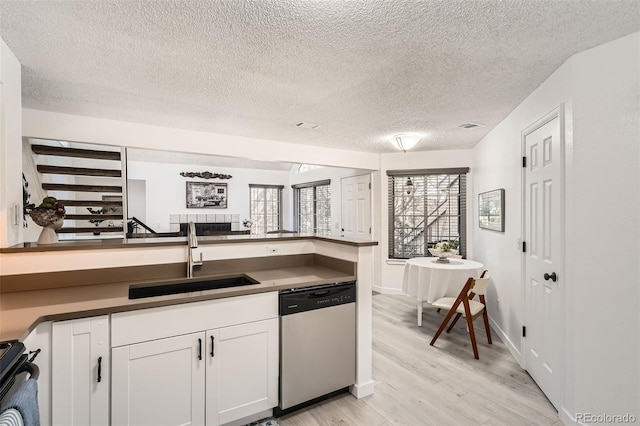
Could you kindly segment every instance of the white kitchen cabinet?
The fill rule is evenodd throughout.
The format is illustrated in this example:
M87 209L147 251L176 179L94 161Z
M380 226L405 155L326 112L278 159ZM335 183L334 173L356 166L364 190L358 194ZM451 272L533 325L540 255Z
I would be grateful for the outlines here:
M277 293L261 294L122 313L112 314L112 341L119 344L112 348L112 388L111 409L113 425L200 425L215 426L256 415L278 405L278 373L279 359L278 344ZM175 336L167 334L177 332L182 334Z
M203 425L205 412L205 377L204 344L205 333L201 332L113 348L112 353L112 425L156 426L163 425Z
M72 426L77 425L109 425L110 360L109 327L109 316L96 317L56 322L52 323L51 384L51 407L52 425Z
M278 319L271 319L208 331L207 336L206 404L206 425L211 426L224 424L278 406Z
M119 347L112 350L112 421L114 425L221 425L277 406L278 360L278 322L275 318L239 325Z

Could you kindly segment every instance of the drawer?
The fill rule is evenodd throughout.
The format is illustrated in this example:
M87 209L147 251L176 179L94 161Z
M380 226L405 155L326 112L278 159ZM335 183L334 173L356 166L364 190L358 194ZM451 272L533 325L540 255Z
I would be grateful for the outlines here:
M160 307L112 314L111 319L111 343L113 347L153 340L217 328L278 317L278 292L273 292L255 294Z

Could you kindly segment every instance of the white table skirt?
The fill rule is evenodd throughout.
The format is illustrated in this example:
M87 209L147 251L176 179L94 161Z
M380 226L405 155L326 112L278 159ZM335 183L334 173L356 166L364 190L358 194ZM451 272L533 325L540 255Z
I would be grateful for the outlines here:
M420 301L425 301L432 303L439 298L447 296L456 297L459 293L469 277L478 278L482 271L483 264L479 262L462 259L450 259L450 263L440 263L436 262L437 258L433 257L420 257L407 260L405 266L403 280L403 291L407 294L416 298Z
M436 257L421 257L409 259L406 263L403 278L403 289L404 293L417 299L418 317L417 325L422 325L422 302L432 303L443 297L457 297L469 277L478 278L483 269L483 264L475 261L460 259L450 259L450 263L438 263Z

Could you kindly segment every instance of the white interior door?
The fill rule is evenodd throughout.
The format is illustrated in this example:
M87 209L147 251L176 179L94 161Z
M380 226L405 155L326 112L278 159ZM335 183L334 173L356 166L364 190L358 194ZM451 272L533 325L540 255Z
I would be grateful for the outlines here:
M524 233L526 242L524 284L525 312L524 363L527 370L556 408L560 406L563 390L563 340L564 324L562 312L564 303L562 286L563 254L562 237L564 233L563 224L563 185L562 176L564 166L560 108L523 132L523 141L526 164L524 175L525 197L524 205L525 227Z
M341 207L341 225L345 237L352 238L371 239L371 201L370 174L345 178L342 178L341 183L342 202Z

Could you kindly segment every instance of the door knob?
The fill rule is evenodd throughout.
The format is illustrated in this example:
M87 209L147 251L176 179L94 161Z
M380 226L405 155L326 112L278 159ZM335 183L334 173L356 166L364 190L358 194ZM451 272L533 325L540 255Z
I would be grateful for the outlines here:
M551 279L554 282L558 281L557 280L557 276L555 272L554 272L550 274L546 273L544 273L544 279L547 280Z

